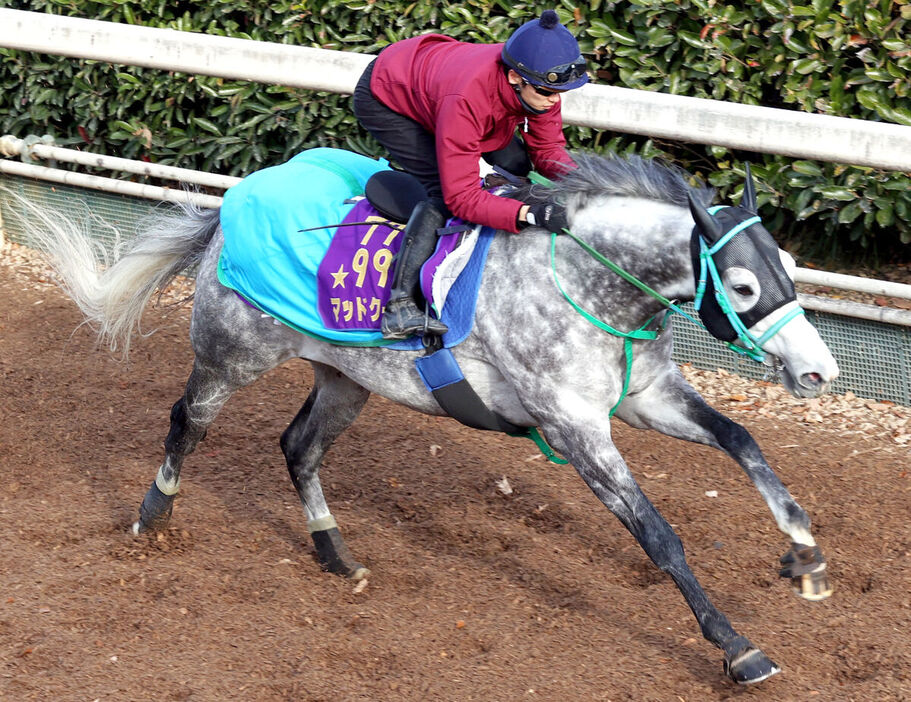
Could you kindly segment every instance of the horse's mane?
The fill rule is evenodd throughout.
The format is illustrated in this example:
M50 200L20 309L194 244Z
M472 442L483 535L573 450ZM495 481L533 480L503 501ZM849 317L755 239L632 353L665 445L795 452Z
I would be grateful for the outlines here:
M715 191L682 169L659 159L647 160L635 155L623 156L612 154L604 156L585 152L571 154L578 167L555 180L551 186L532 184L519 186L507 195L524 202L535 203L555 200L565 202L574 201L577 207L583 207L591 198L609 196L639 197L668 203L684 207L688 207L687 192L692 193L696 200L706 206L710 205Z

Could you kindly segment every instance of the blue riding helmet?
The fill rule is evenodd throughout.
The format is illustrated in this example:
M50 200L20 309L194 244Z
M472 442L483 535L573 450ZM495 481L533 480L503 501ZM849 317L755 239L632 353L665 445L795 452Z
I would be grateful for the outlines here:
M514 70L528 83L560 91L578 88L587 82L586 64L575 38L565 26L561 24L555 11L546 9L539 18L525 23L510 36L503 48L501 56L503 63Z

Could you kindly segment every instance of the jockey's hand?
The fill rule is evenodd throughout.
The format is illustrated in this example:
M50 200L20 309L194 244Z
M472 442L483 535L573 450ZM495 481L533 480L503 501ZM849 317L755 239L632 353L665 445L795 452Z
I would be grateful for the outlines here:
M551 232L561 233L564 228L568 228L568 223L565 206L554 203L544 203L531 205L525 219L529 225L542 227Z

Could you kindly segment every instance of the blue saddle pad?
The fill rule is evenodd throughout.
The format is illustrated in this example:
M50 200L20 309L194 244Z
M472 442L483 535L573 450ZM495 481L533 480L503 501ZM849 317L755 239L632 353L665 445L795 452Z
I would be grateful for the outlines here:
M389 167L387 163L342 150L322 148L303 152L284 164L255 172L226 192L220 215L225 242L218 265L218 279L252 305L297 331L340 345L376 346L385 345L403 349L421 349L420 338L391 342L383 339L379 330L381 313L390 293L392 273L391 263L401 244L402 225L390 224L364 200L351 201L362 194L369 175ZM434 306L451 330L442 338L445 346L455 346L472 330L477 289L493 230L474 232L470 257L448 273L452 279L442 286L433 284L432 277L435 270L445 271L445 256L458 242L462 235L441 236L436 254L426 264L422 282L429 294L438 296ZM350 226L335 226L340 223L357 223Z

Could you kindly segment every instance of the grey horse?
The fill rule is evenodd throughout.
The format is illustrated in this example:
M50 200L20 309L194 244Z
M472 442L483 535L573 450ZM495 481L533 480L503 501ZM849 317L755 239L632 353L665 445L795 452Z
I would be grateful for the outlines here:
M611 418L724 451L740 465L765 499L777 524L791 542L780 575L793 579L803 597L821 599L829 594L824 560L810 530L810 519L773 472L751 435L741 426L709 407L671 360L672 328L659 329L666 300L693 300L702 290L699 248L715 250L716 287L746 331L732 340L737 348L752 338L762 359L779 370L784 385L793 395L810 398L823 393L839 372L834 358L798 306L788 270L792 264L755 217L756 202L750 182L740 206L721 211L738 213L742 231L734 237L705 210L714 193L708 188L690 185L689 175L657 161L577 154L577 169L549 187L535 186L521 193L524 198L555 199L565 203L573 239L532 228L519 235L497 232L490 246L470 335L452 351L465 376L486 406L516 426L537 427L552 447L568 460L592 491L626 527L657 566L671 576L694 613L705 638L724 652L724 671L738 684L758 683L781 669L739 632L710 601L687 564L680 539L641 490L611 438ZM312 362L315 385L279 441L323 569L357 580L369 573L351 554L324 499L318 467L331 444L354 421L372 392L425 414L445 414L414 368L420 352L335 345L274 322L218 282L216 268L223 242L218 210L203 211L188 206L160 214L149 228L112 261L105 261L87 232L56 215L40 215L33 237L54 263L66 290L110 347L126 353L148 299L182 270L198 267L190 333L195 359L184 394L173 406L164 459L132 529L137 533L160 530L168 525L183 466L228 398L269 370L295 357ZM629 340L597 328L622 331L652 329L655 340ZM601 256L652 289L653 295L604 267ZM770 306L766 288L777 288L779 300Z

